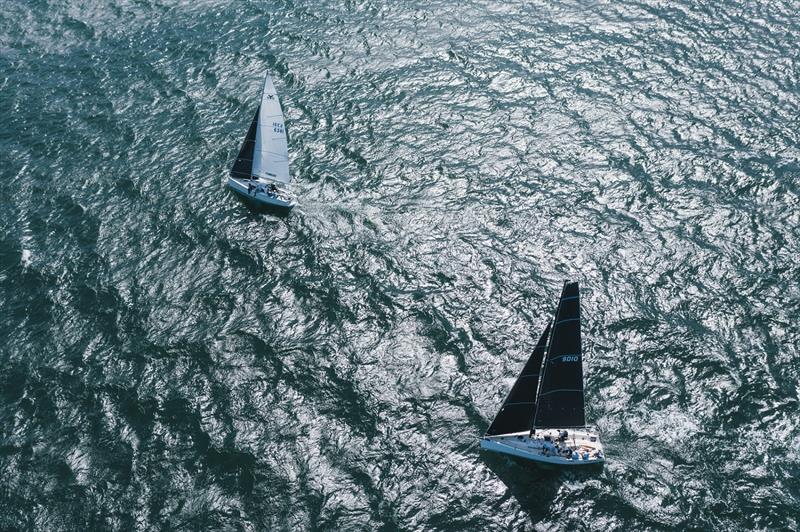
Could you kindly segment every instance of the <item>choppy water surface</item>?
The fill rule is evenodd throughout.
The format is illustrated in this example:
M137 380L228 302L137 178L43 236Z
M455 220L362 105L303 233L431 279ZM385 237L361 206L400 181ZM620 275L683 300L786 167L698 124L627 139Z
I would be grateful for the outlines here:
M800 21L797 2L356 2L68 2L6 1L0 15L0 173L0 529L160 528L489 530L510 529L798 529L800 498L799 374L800 248ZM544 325L566 277L583 283L589 416L603 432L610 462L600 474L545 472L479 451L475 440L486 428ZM253 114L264 70L272 71L287 114L292 165L301 206L286 218L251 211L224 188L225 176Z

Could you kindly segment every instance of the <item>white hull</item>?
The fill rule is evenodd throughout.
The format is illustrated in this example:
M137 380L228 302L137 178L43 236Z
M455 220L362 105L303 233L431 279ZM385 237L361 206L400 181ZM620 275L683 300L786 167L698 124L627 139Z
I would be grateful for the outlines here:
M267 180L245 180L229 177L228 182L228 186L237 193L251 201L259 205L290 209L295 206L295 201L288 194L285 190L278 190L277 194L268 193L267 188L270 184Z
M528 432L490 436L485 436L479 440L481 448L491 451L507 454L537 462L559 466L584 466L599 465L604 463L604 457L603 446L597 433L583 429L547 429L538 431L531 438ZM562 441L558 441L560 430L567 430L568 437Z

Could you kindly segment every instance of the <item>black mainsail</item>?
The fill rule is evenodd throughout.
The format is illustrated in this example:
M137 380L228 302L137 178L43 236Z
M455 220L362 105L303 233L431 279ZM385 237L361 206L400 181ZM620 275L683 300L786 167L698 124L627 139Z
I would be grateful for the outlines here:
M540 372L550 330L550 324L548 324L532 353L495 418L486 432L486 436L526 431L530 430L536 406L536 395Z
M252 179L252 174L253 160L257 129L260 110L260 105L256 110L255 115L247 134L244 140L236 160L230 172L231 176L238 179Z
M565 282L556 314L542 371L541 383L536 402L536 410L533 422L533 428L565 428L585 426L584 392L580 324L580 303L578 283Z

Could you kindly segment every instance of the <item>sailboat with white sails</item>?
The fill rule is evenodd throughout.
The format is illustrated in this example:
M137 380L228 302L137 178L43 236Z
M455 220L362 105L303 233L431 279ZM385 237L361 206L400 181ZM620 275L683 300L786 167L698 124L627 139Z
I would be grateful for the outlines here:
M265 77L260 104L231 170L228 185L232 190L256 204L287 209L294 207L295 201L289 189L291 181L288 160L288 145L283 113L271 76L267 73Z
M480 448L552 465L575 466L600 465L606 460L598 431L586 426L580 324L580 297L578 283L565 282L554 321L547 325L534 350L486 433L480 440Z

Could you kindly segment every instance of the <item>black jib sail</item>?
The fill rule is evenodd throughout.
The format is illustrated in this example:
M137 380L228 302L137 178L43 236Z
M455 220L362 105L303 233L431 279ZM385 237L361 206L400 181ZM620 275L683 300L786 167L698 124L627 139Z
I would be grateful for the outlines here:
M535 401L540 372L550 329L549 323L527 362L498 413L485 434L489 436L527 431L530 429L536 405Z
M541 384L537 400L537 406L533 428L564 428L585 426L584 395L580 323L580 304L578 283L565 283L559 303L542 372Z
M231 170L231 176L238 179L251 179L252 175L252 170L255 142L259 116L260 106L256 110L254 117L236 160Z

